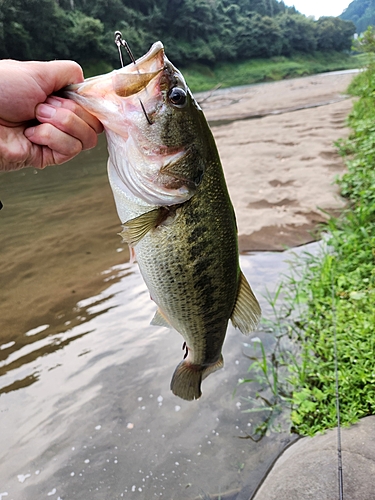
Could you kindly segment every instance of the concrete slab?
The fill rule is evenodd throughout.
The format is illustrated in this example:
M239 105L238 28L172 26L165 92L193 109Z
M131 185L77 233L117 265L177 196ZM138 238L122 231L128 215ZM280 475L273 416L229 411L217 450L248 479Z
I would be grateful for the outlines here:
M330 500L339 499L338 476L337 429L333 429L323 435L319 435L312 438L302 438L284 452L277 461L255 495L251 500ZM375 500L375 415L363 419L349 428L342 429L342 451L344 498L352 500Z

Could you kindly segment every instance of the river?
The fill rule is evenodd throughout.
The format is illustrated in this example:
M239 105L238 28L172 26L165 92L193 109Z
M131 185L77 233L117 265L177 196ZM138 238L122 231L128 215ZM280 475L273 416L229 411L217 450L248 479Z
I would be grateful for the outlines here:
M0 409L1 447L0 497L8 500L53 498L68 499L169 498L192 499L204 494L218 494L230 491L236 496L240 490L247 499L280 451L291 441L287 433L268 436L258 443L241 439L252 431L246 398L254 395L259 386L242 385L233 393L240 378L246 377L249 361L243 354L251 342L229 325L224 351L225 368L208 378L203 385L203 396L199 401L187 402L173 396L169 389L170 378L176 365L182 358L182 339L176 332L148 325L155 309L135 264L129 264L127 254L116 235L111 239L113 244L103 251L108 262L115 259L115 264L98 272L85 263L87 287L77 284L76 263L96 252L95 212L101 208L93 202L98 186L106 186L106 150L103 138L98 149L84 154L64 167L53 167L37 172L31 169L1 176L3 209L1 213L3 272L1 276L2 312L0 343ZM267 289L272 291L287 266L284 253L263 252L240 256L242 269L256 291L266 317L272 312L264 298ZM76 289L73 300L57 289L65 284L62 272ZM270 349L273 343L272 336L260 330L257 334ZM90 206L95 214L85 220L81 206ZM87 224L83 250L79 241L83 222ZM109 227L118 223L111 205L112 220ZM23 305L23 282L29 295ZM61 206L71 207L67 214ZM52 265L46 265L51 255Z

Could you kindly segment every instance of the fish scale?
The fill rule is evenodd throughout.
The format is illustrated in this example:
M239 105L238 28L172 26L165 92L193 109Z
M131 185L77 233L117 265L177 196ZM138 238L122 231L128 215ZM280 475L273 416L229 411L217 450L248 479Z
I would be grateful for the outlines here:
M109 152L108 173L119 216L123 225L122 235L136 259L151 296L159 307L151 324L173 328L181 334L187 346L187 354L176 368L171 381L171 389L174 394L186 400L198 399L201 395L201 381L210 374L223 366L222 348L229 320L246 335L257 326L261 312L257 301L239 266L237 231L234 211L231 203L214 139L201 109L194 99L182 75L166 57L161 42L156 42L148 53L133 64L108 74L92 78L67 88L66 96L75 100L102 121L107 135Z
M219 165L212 164L206 170L204 178L196 195L181 208L174 222L149 232L136 246L137 259L143 276L153 299L170 321L171 325L182 334L190 350L188 361L198 366L208 364L220 356L228 320L232 312L237 294L239 269L238 264L237 238L233 230L234 221L233 212L225 187L218 179L217 173ZM199 190L205 191L204 204L199 197ZM214 189L209 189L210 184Z

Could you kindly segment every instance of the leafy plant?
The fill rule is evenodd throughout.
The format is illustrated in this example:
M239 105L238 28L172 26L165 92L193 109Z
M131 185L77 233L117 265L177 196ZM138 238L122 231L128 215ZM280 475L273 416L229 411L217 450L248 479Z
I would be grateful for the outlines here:
M284 351L281 359L283 364L288 366L287 384L290 389L291 419L294 430L301 434L312 435L337 425L335 394L335 369L334 340L336 336L341 424L347 425L365 416L375 414L375 174L374 170L375 154L375 66L370 65L369 69L358 77L351 87L360 99L354 103L353 110L348 119L352 132L347 140L339 142L338 149L348 165L348 172L338 181L343 195L348 199L347 209L337 218L332 218L324 229L325 237L321 252L317 255L307 254L293 263L291 274L282 286L283 302L287 297L287 305L278 319L278 330L288 326L292 343L300 348L296 355ZM274 397L280 393L280 377L275 378L274 371L265 365L264 352L257 365L263 373ZM281 306L271 303L274 310Z

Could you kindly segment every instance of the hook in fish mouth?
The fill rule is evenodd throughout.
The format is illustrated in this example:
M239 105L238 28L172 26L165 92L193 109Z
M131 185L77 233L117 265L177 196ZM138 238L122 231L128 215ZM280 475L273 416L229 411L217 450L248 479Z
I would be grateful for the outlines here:
M143 112L146 118L148 123L151 125L154 123L150 118L146 111L144 106L140 98L139 100L140 104Z
M136 64L136 61L132 52L129 45L125 39L123 39L122 34L120 31L115 31L115 45L116 43L118 49L121 66L122 67L124 67L121 49L122 45L125 49L129 57L133 63L134 64Z
M129 45L125 39L123 39L122 34L120 31L115 31L115 44L117 45L121 66L122 67L124 67L121 48L123 46L132 62L136 65L136 61L134 56L131 50ZM149 124L152 125L153 123L148 115L142 102L140 98L139 101L143 112Z

